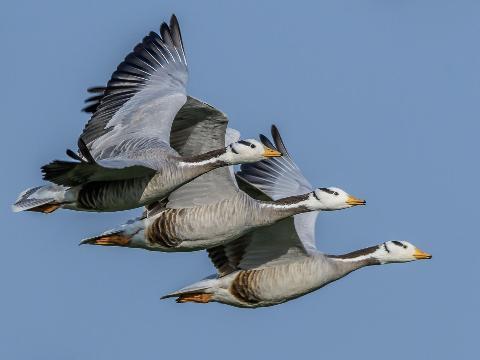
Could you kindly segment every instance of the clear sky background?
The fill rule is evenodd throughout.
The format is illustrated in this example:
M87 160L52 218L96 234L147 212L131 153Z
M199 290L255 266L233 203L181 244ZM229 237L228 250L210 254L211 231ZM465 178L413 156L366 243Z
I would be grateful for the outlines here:
M2 127L1 225L0 276L0 359L244 359L341 358L398 359L474 359L477 351L480 295L478 275L479 244L478 233L479 175L480 5L478 1L244 1L53 1L3 1L0 15L1 55L0 115ZM107 214L60 211L47 216L36 213L11 214L10 205L24 188L41 183L39 166L55 158L64 158L65 148L76 148L76 141L88 117L80 111L89 86L104 85L117 65L141 38L175 12L179 18L190 67L189 92L224 110L245 138L268 132L272 121L278 125L292 155L312 183L321 186L336 185L369 202L366 207L320 215L317 225L317 243L322 251L339 254L393 239L406 239L433 255L433 260L366 268L305 297L276 307L248 310L217 304L199 305L160 301L160 296L208 275L214 271L205 253L165 254L130 249L77 246L78 242L135 216L141 210Z

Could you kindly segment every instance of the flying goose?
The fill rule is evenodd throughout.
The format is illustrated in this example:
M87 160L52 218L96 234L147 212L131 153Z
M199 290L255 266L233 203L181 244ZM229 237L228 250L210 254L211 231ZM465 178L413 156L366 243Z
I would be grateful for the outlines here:
M224 135L228 120L225 114L211 106L185 94L188 72L179 24L174 14L169 25L162 23L159 34L152 32L142 40L118 67L105 88L92 89L100 95L94 97L95 104L85 110L94 112L78 141L79 154L67 149L67 154L73 161L54 161L42 167L44 179L55 184L26 189L12 207L15 212L25 210L49 213L59 208L87 211L116 211L140 207L161 199L180 186L205 173L219 167L235 164L252 162L281 155L278 151L266 148L256 140L242 140L224 148Z
M239 189L228 168L220 168L205 174L171 193L164 203L160 204L146 216L128 222L119 228L85 240L80 243L84 244L103 245L143 248L148 250L170 252L199 250L221 245L233 240L256 228L269 225L296 214L320 210L338 210L365 204L364 200L358 199L337 188L320 188L313 190L303 177L294 162L280 164L293 168L293 180L299 184L302 191L272 200L264 201L255 199ZM279 133L275 132L275 139L278 149L283 147ZM269 148L275 148L274 144L269 144Z
M266 227L259 228L227 244L211 248L207 250L209 256L217 270L217 274L167 295L161 298L175 297L179 303L190 302L204 303L217 302L238 307L252 308L276 305L296 298L316 290L347 275L351 272L366 266L411 261L432 257L406 241L391 241L342 255L329 255L319 252L315 245L315 222L319 211L315 211L288 218ZM298 194L304 191L303 186L309 186L308 182L302 175L284 147L274 127L272 132L277 148L285 154L281 159L269 160L249 166L244 164L238 178L242 188L253 196L264 198Z

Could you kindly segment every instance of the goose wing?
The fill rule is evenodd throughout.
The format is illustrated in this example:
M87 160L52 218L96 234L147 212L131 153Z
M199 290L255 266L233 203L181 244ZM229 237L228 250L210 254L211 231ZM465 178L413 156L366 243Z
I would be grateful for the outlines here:
M223 112L208 104L189 95L186 102L176 115L172 125L170 140L171 147L184 157L189 157L197 155L213 150L221 148L225 146L225 137L228 121L228 117Z
M180 30L176 17L172 14L170 25L163 23L160 28L160 35L152 32L142 40L117 68L106 87L89 88L89 92L95 94L86 101L88 105L84 111L93 113L79 139L79 157L68 149L67 154L78 161L54 161L42 167L44 179L60 185L72 186L91 181L107 181L146 176L152 174L161 167L165 156L176 155L169 144L171 126L176 114L186 101L186 85L188 78L188 72Z
M241 165L241 171L237 173L237 177L265 194L272 199L275 200L286 197L308 193L313 190L312 186L302 173L289 153L276 126L272 125L271 131L274 144L266 137L262 134L260 137L264 145L276 149L284 154L283 157L271 158L255 163ZM305 250L309 252L316 251L315 236L315 223L319 212L316 211L294 216L294 229L302 243Z
M188 78L188 70L179 26L175 15L172 15L169 27L165 22L160 26L160 34L152 32L142 40L118 67L105 88L94 88L90 90L98 95L89 99L92 104L85 109L94 112L90 120L86 125L81 137L97 160L115 157L124 157L125 153L134 154L135 150L153 147L162 147L169 148L170 132L173 120L180 109L186 102L186 85Z
M215 203L233 196L239 191L238 187L233 176L233 167L229 166L216 169L204 174L169 194L167 208L184 208ZM239 131L232 129L226 129L226 122L223 128L217 125L213 126L203 126L193 131L193 133L184 144L184 145L175 149L182 155L187 156L220 148L238 140L240 136ZM178 140L182 137L178 135L173 142L179 144L184 142ZM203 134L200 136L193 135L197 132Z
M235 130L230 128L226 134L228 119L224 113L209 104L190 96L187 96L187 101L180 109L174 118L171 129L169 142L171 147L181 156L191 156L211 150L215 149L214 145L222 143L222 139L225 135L225 143L228 144L239 140L239 133ZM94 94L85 100L86 105L81 111L94 114L104 96L106 87L97 86L86 89L89 93ZM227 136L235 136L230 142Z

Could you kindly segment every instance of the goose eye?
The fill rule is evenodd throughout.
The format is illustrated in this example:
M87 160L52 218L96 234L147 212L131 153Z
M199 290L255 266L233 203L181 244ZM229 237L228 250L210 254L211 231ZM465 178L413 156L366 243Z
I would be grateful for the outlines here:
M251 148L255 148L257 146L253 144L250 145Z
M337 192L333 192L334 195L337 196L340 194Z

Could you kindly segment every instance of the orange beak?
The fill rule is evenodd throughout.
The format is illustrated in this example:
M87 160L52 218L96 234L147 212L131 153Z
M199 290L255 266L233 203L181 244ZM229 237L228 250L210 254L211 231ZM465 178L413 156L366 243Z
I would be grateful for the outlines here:
M268 158L271 157L278 157L282 156L282 153L278 151L265 146L264 145L264 149L263 156Z
M425 252L417 248L416 248L414 253L413 255L417 260L424 259L431 259L432 257L432 255Z
M346 201L347 204L350 205L354 206L361 205L366 205L366 201L361 199L359 199L351 195L350 194Z

